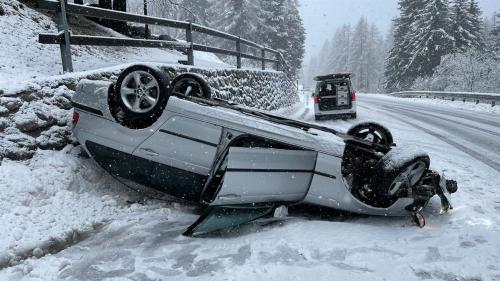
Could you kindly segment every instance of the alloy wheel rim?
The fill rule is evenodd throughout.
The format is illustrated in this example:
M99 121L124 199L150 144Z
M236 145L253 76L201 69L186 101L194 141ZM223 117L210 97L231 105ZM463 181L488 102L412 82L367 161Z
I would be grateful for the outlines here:
M408 167L394 179L389 188L389 195L393 196L399 191L400 191L403 186L411 187L418 183L424 173L426 169L426 165L424 161L419 160Z
M151 74L145 71L135 71L128 74L124 79L122 83L121 91L120 91L123 104L131 111L137 113L144 113L148 112L158 104L159 100L159 85L155 77Z

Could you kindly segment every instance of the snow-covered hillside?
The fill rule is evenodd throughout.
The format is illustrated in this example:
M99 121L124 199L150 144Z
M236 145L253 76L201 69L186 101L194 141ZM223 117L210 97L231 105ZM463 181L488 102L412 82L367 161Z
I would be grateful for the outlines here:
M18 82L33 79L39 79L54 75L61 74L62 68L59 45L46 45L38 43L38 33L57 33L56 25L52 18L23 4L16 0L0 0L0 4L4 13L0 18L0 90L11 87ZM137 48L112 47L72 46L72 53L74 68L77 72L102 68L129 62L153 62L176 63L180 60L186 60L186 56L177 51L169 50ZM98 25L82 17L70 17L71 30L75 34L81 34L119 37L121 35L109 29ZM215 56L209 53L195 52L195 62L197 66L216 68L221 67L229 67Z

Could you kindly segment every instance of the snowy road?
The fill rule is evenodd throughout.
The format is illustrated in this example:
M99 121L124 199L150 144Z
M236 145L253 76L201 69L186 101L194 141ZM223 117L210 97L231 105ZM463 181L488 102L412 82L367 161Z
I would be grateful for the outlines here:
M493 116L474 112L452 109L446 109L442 107L417 104L404 102L404 100L397 103L392 100L386 100L366 95L362 98L361 108L372 110L378 110L399 121L415 127L430 135L434 136L471 156L472 158L476 159L489 166L500 173L500 118Z
M409 218L361 217L357 216L345 217L308 210L307 215L302 211L281 222L264 222L245 226L237 232L230 232L222 236L194 239L181 236L182 231L198 217L195 209L179 205L150 202L144 206L124 203L126 196L119 188L124 188L100 172L89 160L76 158L78 151L50 152L24 171L22 165L9 162L3 164L0 174L9 171L25 181L36 180L39 175L54 173L54 165L67 180L68 194L78 194L73 197L64 196L50 203L57 206L59 201L66 202L56 212L62 216L71 210L75 213L64 218L77 220L93 209L97 220L105 225L92 231L89 238L71 243L62 251L36 259L32 258L13 266L0 269L0 280L403 280L500 280L500 154L500 115L465 110L450 106L421 103L381 96L359 95L359 120L321 122L322 124L344 130L359 121L372 120L384 124L393 132L395 140L401 146L413 145L427 151L431 157L431 167L457 179L460 187L459 192L453 196L454 209L450 214L439 215L439 201L434 199L426 210L427 227L418 229ZM51 211L46 209L39 213L34 206L29 212L23 209L18 210L13 218L43 221ZM286 114L313 122L312 102L303 101L301 105ZM22 234L14 233L16 244L24 239ZM52 193L44 191L43 200L48 201ZM73 169L63 173L65 164ZM53 225L62 225L57 216ZM72 202L81 202L72 210ZM10 227L1 230L9 235ZM29 171L38 171L34 177ZM15 248L14 244L5 249Z

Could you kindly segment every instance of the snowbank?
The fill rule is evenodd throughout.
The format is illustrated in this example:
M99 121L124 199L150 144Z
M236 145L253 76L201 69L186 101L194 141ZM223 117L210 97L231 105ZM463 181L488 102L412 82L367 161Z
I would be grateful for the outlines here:
M157 214L162 214L166 220L170 211L161 203L146 202L143 204L130 203L126 201L137 201L137 194L131 192L94 165L91 160L79 157L81 152L80 148L71 145L60 151L38 151L33 159L27 162L4 160L0 167L0 186L1 194L0 215L2 239L0 239L0 270L27 258L43 256L47 254L57 252L84 239L93 233L97 232L113 218L147 210Z

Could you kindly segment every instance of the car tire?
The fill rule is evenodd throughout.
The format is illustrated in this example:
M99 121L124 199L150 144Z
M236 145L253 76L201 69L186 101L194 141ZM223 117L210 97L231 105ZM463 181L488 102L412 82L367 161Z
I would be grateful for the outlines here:
M396 147L394 148L382 158L379 161L374 168L373 180L368 192L363 195L367 197L378 207L388 207L396 201L401 193L407 191L414 186L419 183L429 170L430 160L429 156L425 153Z
M179 96L189 96L193 97L206 99L210 99L212 94L211 92L211 88L208 84L203 78L196 74L189 73L185 73L178 76L171 82L172 88L172 93Z
M379 144L388 145L393 145L393 137L391 133L388 129L381 125L373 122L364 122L355 125L349 129L347 133L348 135L367 140L371 137L371 141Z
M353 113L352 115L351 113L351 118L353 119L357 119L357 113Z
M119 76L113 90L109 94L109 104L111 113L120 124L132 129L139 129L146 128L155 123L162 114L171 92L169 80L167 76L158 68L144 65L134 65L125 69Z
M321 120L321 116L317 115L315 115L315 121L320 121Z

